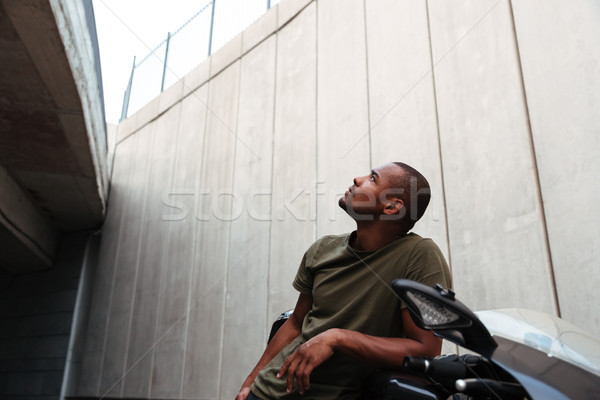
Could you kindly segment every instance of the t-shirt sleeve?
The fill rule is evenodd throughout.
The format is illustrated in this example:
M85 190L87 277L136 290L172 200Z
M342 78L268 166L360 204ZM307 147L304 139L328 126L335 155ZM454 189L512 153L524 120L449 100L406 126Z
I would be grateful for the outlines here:
M424 239L415 245L409 259L406 278L423 284L429 286L435 286L437 283L447 289L452 288L452 277L446 261L441 251L435 243L429 239Z
M312 294L313 283L314 279L312 274L307 265L307 253L305 253L299 267L294 280L292 284L295 289L302 293L308 294Z

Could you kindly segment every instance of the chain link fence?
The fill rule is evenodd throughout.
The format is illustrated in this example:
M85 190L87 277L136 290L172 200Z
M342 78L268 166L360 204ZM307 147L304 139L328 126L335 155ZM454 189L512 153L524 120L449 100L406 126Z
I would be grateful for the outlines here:
M165 39L143 58L134 57L133 64L128 85L125 91L120 121L137 111L167 88L176 82L265 13L268 9L277 4L280 0L210 0L195 14L186 22L176 30L168 33Z

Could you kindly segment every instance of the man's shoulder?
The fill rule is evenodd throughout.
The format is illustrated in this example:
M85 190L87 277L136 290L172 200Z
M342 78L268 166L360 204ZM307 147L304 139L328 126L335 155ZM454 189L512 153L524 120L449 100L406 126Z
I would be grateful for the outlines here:
M431 239L422 237L418 233L410 232L386 246L383 249L395 251L411 249L423 242L431 242Z
M437 249L438 247L434 240L431 238L422 236L414 232L409 232L406 236L405 238L415 245L418 245L418 247L423 249L432 248Z
M326 235L316 240L307 250L305 254L305 259L309 265L311 264L317 259L321 258L325 253L330 255L336 253L338 254L344 251L344 250L347 245L350 233L345 234L335 235Z
M314 252L321 248L329 248L333 247L344 246L348 243L348 239L351 233L344 233L346 234L333 235L329 235L323 236L318 239L309 247L308 252Z
M418 249L426 251L429 250L439 250L438 246L432 238L427 237L423 237L415 233L411 233L408 235L410 235L415 244Z
M394 242L385 248L385 253L405 254L412 258L421 254L433 253L434 254L441 254L441 250L431 238L423 237L416 233L411 232L402 238Z

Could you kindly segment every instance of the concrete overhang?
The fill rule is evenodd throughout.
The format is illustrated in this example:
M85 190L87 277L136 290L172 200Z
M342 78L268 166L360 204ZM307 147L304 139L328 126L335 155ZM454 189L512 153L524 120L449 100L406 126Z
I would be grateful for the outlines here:
M0 268L16 274L51 267L60 233L94 229L101 224L105 215L108 180L106 161L106 135L97 41L91 1L31 0L0 0Z

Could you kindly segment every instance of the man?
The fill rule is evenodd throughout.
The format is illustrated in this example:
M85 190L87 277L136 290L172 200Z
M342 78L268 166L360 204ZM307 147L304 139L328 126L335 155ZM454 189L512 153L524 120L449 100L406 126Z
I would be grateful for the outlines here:
M419 329L413 322L405 305L398 300L390 286L392 280L398 278L412 279L428 285L439 283L448 289L452 284L449 269L438 247L430 240L408 232L423 214L430 200L429 182L417 171L404 163L391 163L375 169L368 175L354 179L354 183L340 200L339 205L356 221L357 229L350 234L323 237L313 244L305 254L293 284L300 294L292 316L282 326L267 347L263 355L242 386L235 400L258 399L356 399L360 396L362 381L378 368L401 370L405 355L435 356L441 352L441 340L430 332Z

